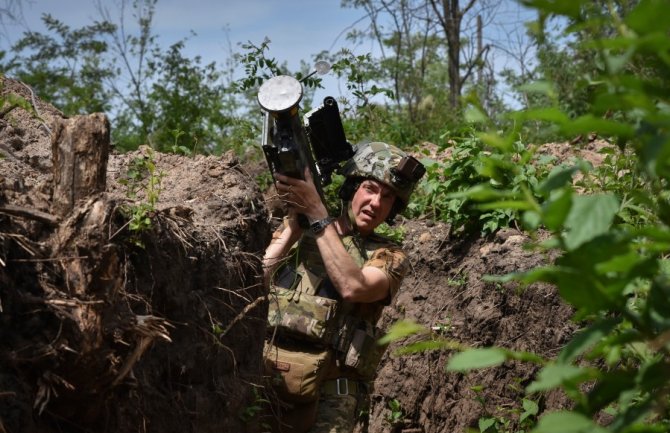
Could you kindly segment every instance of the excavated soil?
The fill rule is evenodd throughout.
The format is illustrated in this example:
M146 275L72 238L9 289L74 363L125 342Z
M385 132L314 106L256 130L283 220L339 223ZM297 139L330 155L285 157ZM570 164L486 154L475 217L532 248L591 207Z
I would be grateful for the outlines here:
M271 234L270 205L252 179L259 168L243 167L233 155L187 157L154 153L145 148L124 155L111 152L107 169L107 191L80 204L68 218L54 222L38 216L49 213L54 203L50 131L63 116L55 109L35 99L42 121L21 109L14 109L0 123L0 432L257 432L263 430L256 408L261 391L260 362L267 306L259 279L261 253ZM447 338L473 347L498 346L535 352L548 357L556 354L575 331L570 308L562 302L553 287L538 284L526 288L485 281L485 275L501 275L546 263L549 259L525 247L528 237L514 229L503 230L490 239L454 237L446 224L422 220L399 222L406 227L405 245L414 266L394 304L386 309L381 321L385 327L402 318L422 324L432 332L391 344L379 368L367 415L357 427L358 432L424 433L477 431L481 417L497 417L517 425L524 388L538 371L538 366L515 362L469 374L449 373L444 368L452 352L433 351L397 356L396 350L409 342L427 338ZM151 159L160 174L160 192L150 229L134 235L127 227L128 206L146 201L146 195L131 199L123 182L137 158ZM532 396L542 411L568 406L568 399L558 393ZM24 84L6 79L4 90L33 99ZM101 208L105 217L92 226L85 223ZM76 269L85 281L74 290L72 276ZM24 213L7 212L9 205L24 209Z
M57 110L35 100L41 120L20 108L10 111L0 123L0 425L0 432L241 432L256 425L247 412L256 400L254 385L260 385L260 363L267 311L266 294L260 282L260 255L269 240L269 220L260 192L234 156L181 158L173 155L151 154L147 148L123 155L111 152L107 166L107 191L84 200L68 215L56 221L49 214L62 197L53 197L51 134L57 122L66 120ZM154 209L150 209L151 227L136 233L130 231L126 219L136 205L148 202L143 189L131 200L125 180L131 167L149 167L136 161L155 163L154 179L160 179L159 199ZM3 90L32 99L28 87L6 78ZM140 178L145 179L152 176L143 171Z
M532 285L522 289L511 283L503 284L484 281L483 277L528 269L547 262L545 258L523 247L530 239L514 229L502 230L491 240L479 238L457 240L451 237L447 226L424 221L410 224L405 248L415 258L413 272L406 280L394 306L386 309L382 322L387 325L401 319L411 320L431 330L430 334L413 337L391 344L384 357L375 382L369 417L369 432L463 432L470 428L479 432L478 421L484 417L509 422L509 429L517 425L522 408L523 388L531 382L539 367L529 363L511 362L497 368L489 368L466 374L446 372L445 368L452 351L437 351L398 356L394 353L406 344L424 339L448 339L474 347L498 346L523 351L529 351L548 357L554 356L573 334L575 327L570 321L571 309L562 302L555 289L544 285ZM563 395L555 393L530 397L540 406L540 411L567 407L569 403ZM402 417L394 418L393 412L402 412ZM399 408L392 409L392 402L399 402ZM366 431L362 423L358 431Z

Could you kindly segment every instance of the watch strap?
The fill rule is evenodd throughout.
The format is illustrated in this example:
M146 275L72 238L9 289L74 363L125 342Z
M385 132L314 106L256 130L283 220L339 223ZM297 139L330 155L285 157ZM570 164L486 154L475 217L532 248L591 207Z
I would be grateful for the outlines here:
M315 235L320 233L330 224L335 220L333 217L328 216L328 217L318 220L315 221L310 224L310 228L311 232Z

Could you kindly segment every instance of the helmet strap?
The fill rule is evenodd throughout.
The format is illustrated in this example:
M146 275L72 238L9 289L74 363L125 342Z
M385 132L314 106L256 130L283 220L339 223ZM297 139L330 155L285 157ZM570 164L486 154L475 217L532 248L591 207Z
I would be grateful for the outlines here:
M349 231L356 234L358 233L358 228L355 221L355 216L353 212L351 199L346 201L344 199L342 202L342 214L348 230Z

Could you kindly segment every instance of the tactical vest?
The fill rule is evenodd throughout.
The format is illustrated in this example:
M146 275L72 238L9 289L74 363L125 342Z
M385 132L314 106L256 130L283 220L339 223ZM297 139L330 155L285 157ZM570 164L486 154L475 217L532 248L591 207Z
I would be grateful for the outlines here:
M355 376L369 379L375 370L383 349L375 343L381 336L381 332L375 325L384 306L384 302L364 303L354 303L344 302L333 286L329 278L314 238L305 234L293 248L291 253L275 275L271 293L268 321L271 332L276 332L283 338L332 348L338 368ZM364 240L357 236L345 236L341 238L343 246L360 268L375 250L388 246L391 242L379 236L371 235Z

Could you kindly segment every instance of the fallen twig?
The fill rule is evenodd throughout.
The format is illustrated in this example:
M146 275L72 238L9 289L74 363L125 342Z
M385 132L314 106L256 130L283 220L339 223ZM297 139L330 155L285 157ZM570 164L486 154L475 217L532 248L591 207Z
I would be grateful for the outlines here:
M32 209L22 207L13 205L5 205L0 207L0 213L36 220L50 225L54 226L58 225L60 221L59 218L50 214Z

